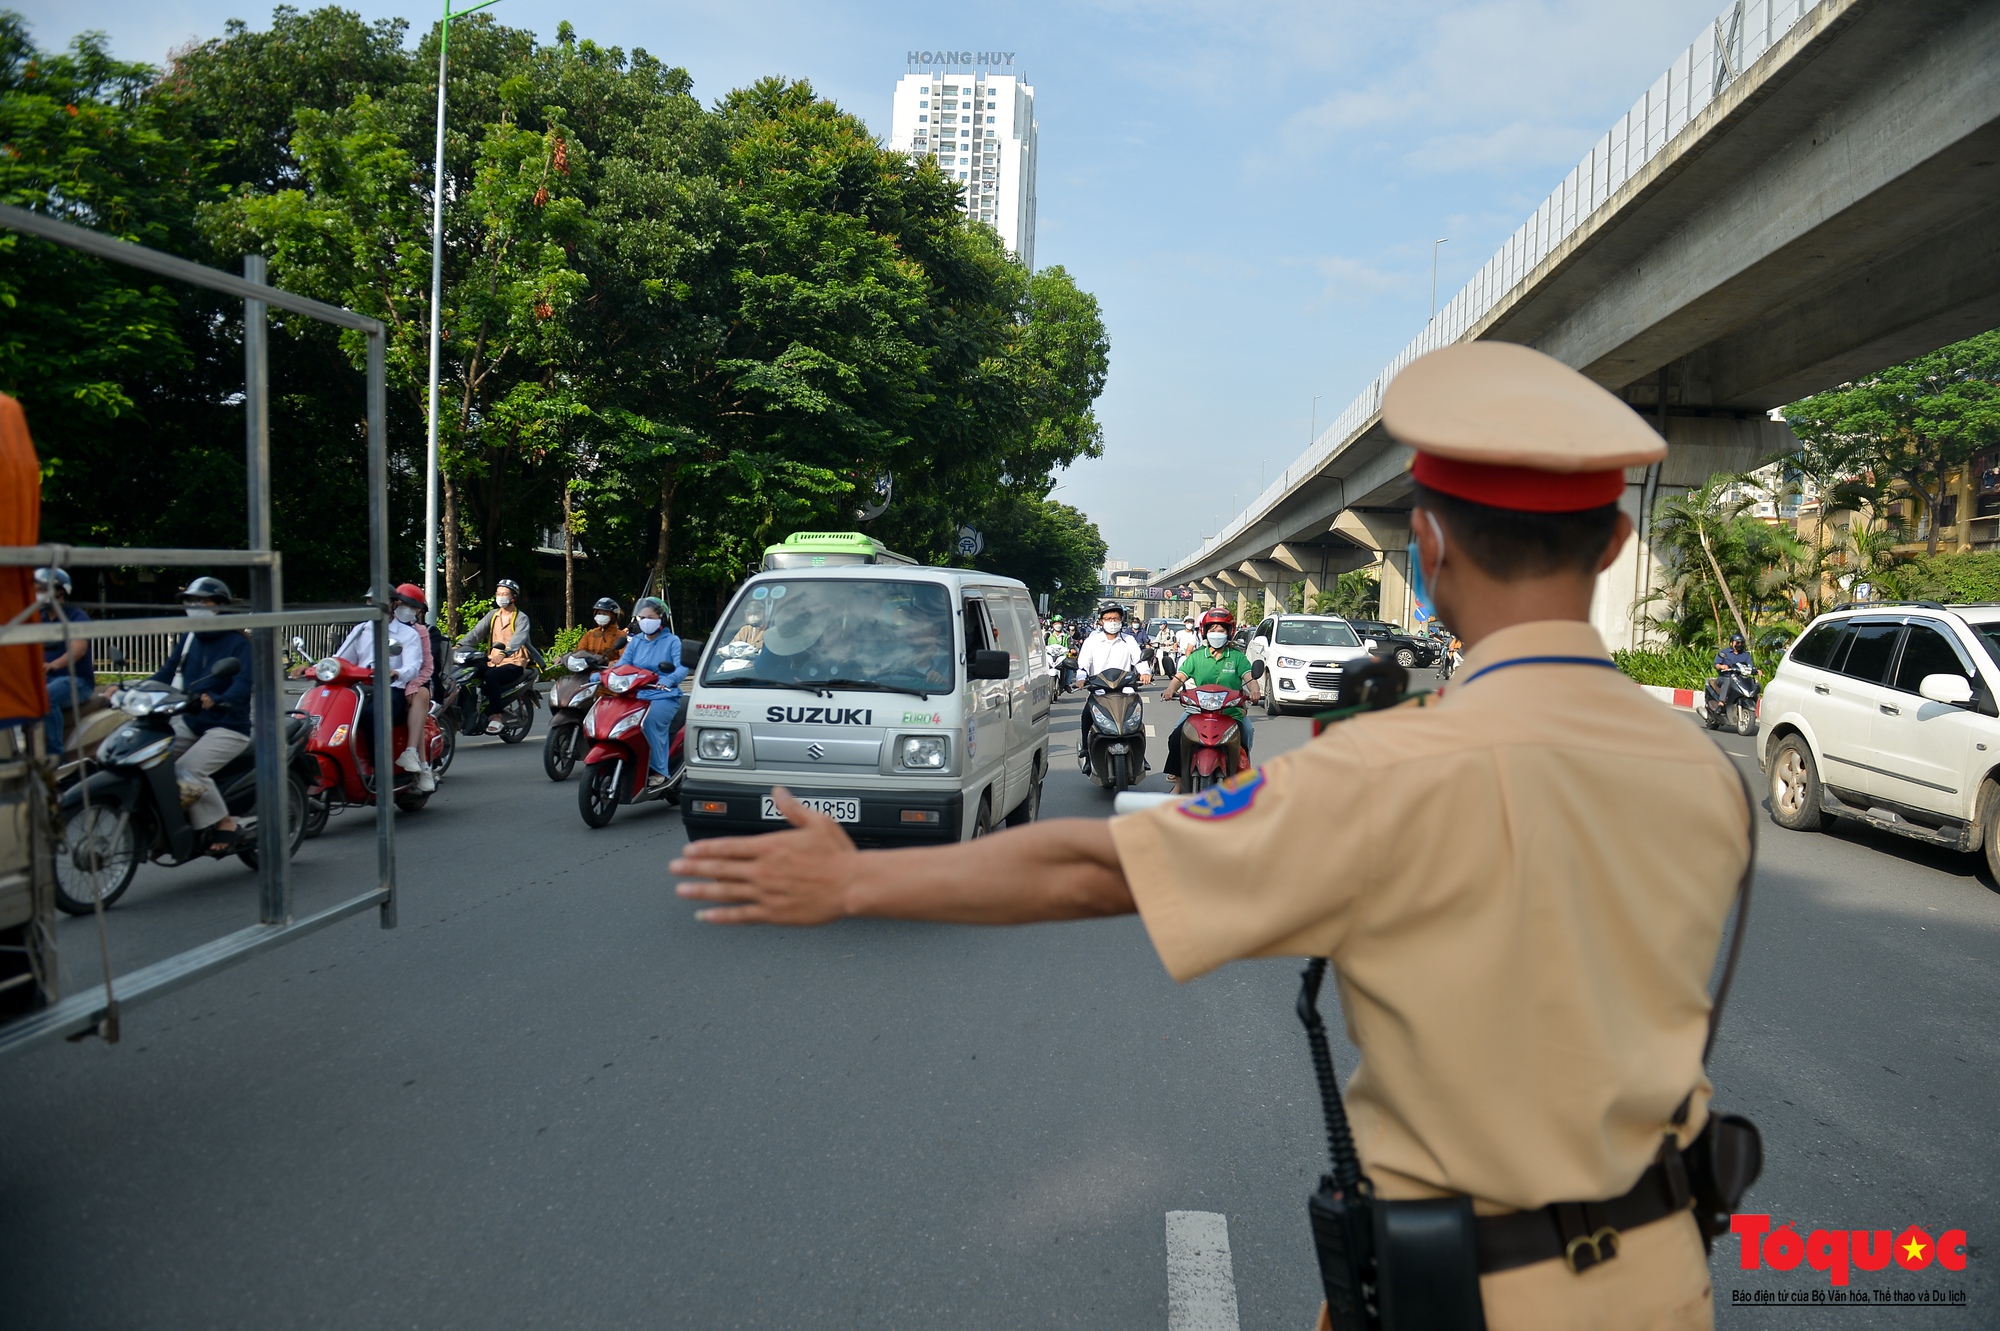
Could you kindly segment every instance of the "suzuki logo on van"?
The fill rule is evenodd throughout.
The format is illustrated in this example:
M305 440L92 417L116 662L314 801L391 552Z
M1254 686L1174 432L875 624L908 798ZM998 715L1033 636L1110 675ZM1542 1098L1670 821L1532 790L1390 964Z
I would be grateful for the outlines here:
M772 706L767 709L766 722L777 723L867 726L872 725L872 708L789 707Z

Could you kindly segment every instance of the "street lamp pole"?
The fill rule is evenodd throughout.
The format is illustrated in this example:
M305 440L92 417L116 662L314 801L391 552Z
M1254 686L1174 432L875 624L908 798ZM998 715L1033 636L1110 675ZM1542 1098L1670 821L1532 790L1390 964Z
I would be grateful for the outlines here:
M1431 321L1435 320L1438 259L1438 247L1444 243L1448 243L1448 238L1441 238L1434 241L1433 246L1433 269L1431 289Z
M439 514L439 367L441 334L442 226L444 204L443 161L445 146L446 88L448 41L451 20L490 6L498 0L484 0L454 14L450 0L446 0L441 28L435 139L428 389L424 563L424 591L432 623L436 622L439 607L437 581Z

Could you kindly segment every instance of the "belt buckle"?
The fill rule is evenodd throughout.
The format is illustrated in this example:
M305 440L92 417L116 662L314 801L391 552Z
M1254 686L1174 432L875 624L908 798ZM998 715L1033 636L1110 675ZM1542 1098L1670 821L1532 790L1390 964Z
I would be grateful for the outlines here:
M1579 1274L1591 1267L1612 1259L1618 1255L1619 1231L1610 1226L1605 1226L1588 1235L1581 1235L1569 1241L1564 1251L1564 1259L1572 1273Z

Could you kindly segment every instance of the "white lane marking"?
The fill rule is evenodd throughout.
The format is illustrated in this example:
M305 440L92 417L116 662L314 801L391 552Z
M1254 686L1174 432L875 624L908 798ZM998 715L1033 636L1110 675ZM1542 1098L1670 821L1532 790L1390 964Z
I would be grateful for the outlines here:
M1238 1331L1239 1319L1226 1217L1219 1213L1196 1211L1169 1211L1165 1217L1168 1287L1168 1331Z

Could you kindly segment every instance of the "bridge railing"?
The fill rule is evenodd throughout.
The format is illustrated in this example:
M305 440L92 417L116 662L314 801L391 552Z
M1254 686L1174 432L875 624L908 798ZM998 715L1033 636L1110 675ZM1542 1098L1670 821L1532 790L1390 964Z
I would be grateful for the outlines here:
M1420 333L1242 513L1192 555L1163 571L1161 577L1178 580L1182 569L1233 539L1377 416L1386 386L1406 365L1423 354L1458 341L1506 298L1556 249L1584 227L1593 214L1647 166L1754 61L1786 35L1814 6L1814 0L1739 0L1710 24L1607 132L1555 190Z

